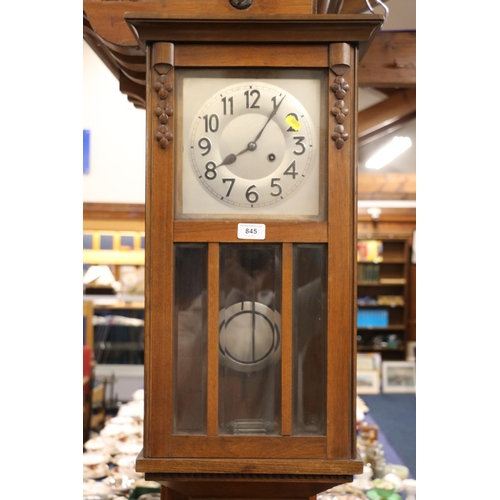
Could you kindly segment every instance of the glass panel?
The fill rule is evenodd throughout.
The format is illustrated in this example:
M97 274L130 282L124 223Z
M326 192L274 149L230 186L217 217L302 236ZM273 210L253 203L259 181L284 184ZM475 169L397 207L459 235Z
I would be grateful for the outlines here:
M206 393L207 361L207 260L208 250L206 244L177 244L175 245L174 312L173 358L173 386L174 390L173 399L174 406L173 415L173 433L206 434L206 417L207 397Z
M270 244L226 244L220 246L220 294L219 341L220 362L219 373L219 434L267 435L280 433L281 421L281 246Z
M326 245L320 244L294 244L293 261L294 276L293 283L293 301L294 305L293 322L293 410L292 431L294 435L326 435L326 382L327 360L327 327L326 288L327 284Z

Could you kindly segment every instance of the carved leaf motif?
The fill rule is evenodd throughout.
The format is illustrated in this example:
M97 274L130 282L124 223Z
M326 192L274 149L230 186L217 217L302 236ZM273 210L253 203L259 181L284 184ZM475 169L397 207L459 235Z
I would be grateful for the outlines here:
M345 131L343 125L337 125L334 130L332 136L331 136L335 143L338 149L342 149L349 136Z
M337 76L334 81L330 88L335 94L337 98L338 99L342 99L346 96L349 89L349 85L342 76Z
M348 115L349 111L347 107L345 107L345 103L343 100L339 100L335 102L334 106L331 111L332 115L335 116L337 123L343 124L345 120L347 115Z
M160 74L153 86L154 89L157 93L160 100L154 111L161 125L155 135L156 140L158 141L161 148L163 149L167 148L168 144L172 140L173 136L167 125L169 118L173 114L173 110L168 102L169 95L173 89L173 84L169 79L167 74Z

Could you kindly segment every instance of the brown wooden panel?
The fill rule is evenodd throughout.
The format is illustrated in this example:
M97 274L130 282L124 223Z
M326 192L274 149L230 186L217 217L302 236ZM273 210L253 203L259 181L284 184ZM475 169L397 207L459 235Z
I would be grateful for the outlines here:
M174 242L235 242L258 243L263 240L241 240L237 238L237 224L243 220L235 221L175 221L174 226ZM323 222L273 221L259 220L255 219L247 219L247 222L257 222L266 224L266 242L326 242L327 228L327 224Z
M208 474L218 471L233 474L245 473L250 474L327 474L350 473L360 469L358 464L351 460L341 459L337 460L313 459L294 459L290 458L280 459L272 459L260 458L256 459L210 458L199 458L195 459L183 458L145 458L140 454L137 461L137 472L163 472L168 471L173 474L190 473Z
M293 245L290 243L284 243L282 249L282 314L281 332L282 338L282 404L281 431L282 435L287 436L292 435L292 333L293 335L292 320L293 286Z
M176 66L205 67L209 66L218 67L228 66L237 67L251 67L255 66L270 67L276 66L285 67L326 67L328 60L328 53L325 45L271 44L263 45L242 44L221 46L220 44L205 44L201 46L197 44L185 44L177 46L176 53Z
M356 206L355 194L356 130L352 115L348 115L343 125L348 138L340 149L332 139L329 144L328 246L328 338L327 357L328 361L327 380L327 416L328 458L350 458L355 455L353 432L352 371L354 335L353 317L354 277L354 248L355 236L354 217ZM355 88L354 62L355 52L352 50L349 66L342 75L351 90ZM355 100L355 93L350 92L344 98L348 109L356 109ZM332 115L329 122L329 137L333 134L337 123ZM332 44L331 53L331 65L336 64L335 57L339 52ZM333 109L337 98L331 91L329 109ZM330 75L330 85L333 85L337 75L332 71Z
M301 477L283 478L285 479L257 477L252 480L226 477L220 479L220 474L210 480L202 479L198 480L194 479L176 478L170 475L154 474L146 474L146 479L157 482L184 495L192 500L202 498L206 500L215 500L223 498L234 500L299 500L313 500L316 495L336 485L352 482L354 476L345 474L339 475ZM361 473L362 469L355 472Z
M165 456L169 451L169 436L172 431L172 413L166 409L172 409L172 325L174 297L173 292L173 193L158 189L158 186L173 185L173 170L165 165L173 165L174 149L172 142L166 149L162 149L154 138L158 125L158 119L154 111L157 101L156 92L149 86L148 91L150 95L147 112L146 213L146 254L145 299L145 421L144 451L146 456ZM172 115L169 125L173 127L176 115Z
M280 459L291 458L315 459L327 457L325 449L326 439L322 437L292 437L268 436L172 436L172 456L176 457L231 458L275 458Z
M219 247L218 243L209 243L208 262L208 349L207 388L207 434L214 437L218 432L218 385L219 363L219 343L218 339L219 319Z

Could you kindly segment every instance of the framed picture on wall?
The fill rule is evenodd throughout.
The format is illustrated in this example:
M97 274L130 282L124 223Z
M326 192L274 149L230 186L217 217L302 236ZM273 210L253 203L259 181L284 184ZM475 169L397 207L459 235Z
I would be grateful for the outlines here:
M384 393L416 393L416 371L415 362L409 361L384 361L382 364L382 389Z
M376 394L380 393L380 378L378 370L357 370L357 394Z
M377 370L381 373L381 357L380 353L368 353L362 352L364 353L357 353L357 369L366 371L367 370Z

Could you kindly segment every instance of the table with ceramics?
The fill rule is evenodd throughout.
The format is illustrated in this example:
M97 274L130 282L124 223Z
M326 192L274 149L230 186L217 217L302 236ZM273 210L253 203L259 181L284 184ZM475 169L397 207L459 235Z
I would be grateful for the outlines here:
M84 443L83 462L83 500L147 500L160 499L160 485L152 481L145 481L144 474L136 472L135 467L136 459L143 446L144 390L139 390L133 393L131 401L120 406L117 415L106 420L103 428ZM416 480L409 478L409 468L399 464L384 463L381 444L372 439L373 449L378 452L381 461L368 455L363 429L364 414L370 410L358 396L357 405L357 418L360 431L358 437L358 450L364 462L363 473L353 477L353 482L335 487L316 496L318 500L416 500Z
M84 443L83 462L83 500L130 500L134 498L145 500L159 499L159 483L144 480L144 474L136 472L135 463L138 455L143 448L144 393L142 389L133 393L131 401L119 407L117 415L106 420L103 428Z

